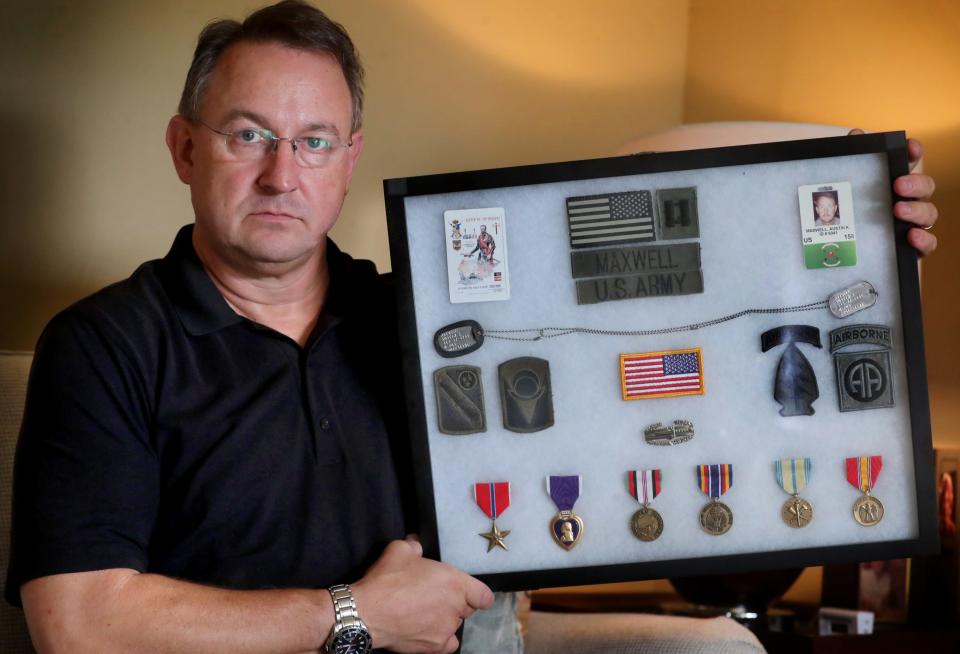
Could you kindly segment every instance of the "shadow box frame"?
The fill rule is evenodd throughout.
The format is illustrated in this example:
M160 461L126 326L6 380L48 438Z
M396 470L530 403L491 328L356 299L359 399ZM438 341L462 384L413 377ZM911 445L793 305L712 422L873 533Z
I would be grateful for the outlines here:
M892 217L892 204L900 199L892 189L893 180L909 171L905 132L880 133L661 153L646 153L608 158L388 179L383 182L391 258L395 281L405 400L419 517L419 534L426 557L444 562L438 520L437 493L463 491L438 487L432 470L431 451L430 411L437 412L433 391L423 374L422 347L443 324L427 324L419 317L413 267L422 264L422 252L412 254L410 236L412 221L434 220L438 234L447 229L443 215L408 212L408 202L427 196L453 197L457 194L591 180L614 180L625 177L772 164L817 165L824 160L861 155L879 155L885 159L890 208L895 261L888 261L898 284L904 377L899 383L906 386L908 398L909 441L912 445L916 520L916 536L879 541L715 554L610 563L478 571L466 569L494 589L501 591L799 567L910 557L935 553L938 549L935 479L922 327L917 253L906 241L909 225ZM547 531L539 523L509 526ZM486 408L491 421L498 420L496 409ZM478 542L478 556L483 556L487 546ZM476 481L465 472L464 487ZM846 319L852 323L860 322L856 316ZM558 220L567 221L561 210ZM443 438L465 438L443 434ZM471 317L465 309L463 319Z

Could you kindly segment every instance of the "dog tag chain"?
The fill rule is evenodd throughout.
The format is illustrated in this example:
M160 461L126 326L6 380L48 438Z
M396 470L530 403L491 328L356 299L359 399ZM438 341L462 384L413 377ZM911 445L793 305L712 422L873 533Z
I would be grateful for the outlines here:
M832 294L825 300L795 306L747 309L714 319L678 326L644 330L614 330L579 327L552 327L500 330L484 329L478 322L471 320L460 321L443 327L434 334L434 345L438 354L446 358L458 357L477 350L483 343L485 338L516 341L535 341L575 334L606 336L628 336L633 337L654 336L702 329L750 315L777 314L809 311L827 308L835 318L844 318L871 307L876 304L879 294L869 282L862 281Z

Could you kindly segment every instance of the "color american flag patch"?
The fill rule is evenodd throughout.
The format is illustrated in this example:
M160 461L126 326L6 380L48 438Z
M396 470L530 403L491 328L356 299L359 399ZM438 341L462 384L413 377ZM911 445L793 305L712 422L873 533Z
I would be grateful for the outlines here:
M655 240L651 194L648 190L587 196L569 197L566 201L571 247L577 248Z
M620 366L622 395L624 400L633 400L705 394L701 351L699 347L688 349L620 355Z

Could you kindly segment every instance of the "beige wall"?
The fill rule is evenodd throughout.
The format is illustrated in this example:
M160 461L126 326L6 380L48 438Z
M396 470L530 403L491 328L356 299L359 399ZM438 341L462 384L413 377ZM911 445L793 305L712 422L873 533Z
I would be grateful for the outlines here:
M342 219L332 234L345 249L389 269L381 180L386 177L603 156L637 133L681 122L688 7L686 0L551 2L441 0L346 0L317 3L350 30L368 66L366 149ZM56 310L110 282L127 276L138 263L164 255L178 226L193 220L187 190L175 178L163 141L165 124L175 108L200 26L213 17L241 17L264 2L257 0L144 1L140 0L25 0L0 6L0 116L4 147L0 148L0 273L8 299L0 316L0 349L31 349L42 326Z
M936 201L944 218L936 229L942 249L924 263L922 296L935 444L960 445L960 359L956 337L960 330L960 258L954 253L960 230L960 164L957 159L960 134L960 3L950 0L842 0L810 0L801 3L770 0L692 0L690 11L688 61L684 121L765 120L812 122L857 126L876 131L905 129L926 145L925 169L938 183Z

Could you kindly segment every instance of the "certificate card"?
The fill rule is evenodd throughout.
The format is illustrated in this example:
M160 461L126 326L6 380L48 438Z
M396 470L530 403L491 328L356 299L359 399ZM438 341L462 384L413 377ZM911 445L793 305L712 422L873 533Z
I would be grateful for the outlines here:
M906 243L907 224L894 219L892 181L908 171L905 134L896 132L548 164L387 180L384 184L393 269L397 282L405 393L424 551L503 590L781 568L916 556L937 551L934 480L916 252Z

